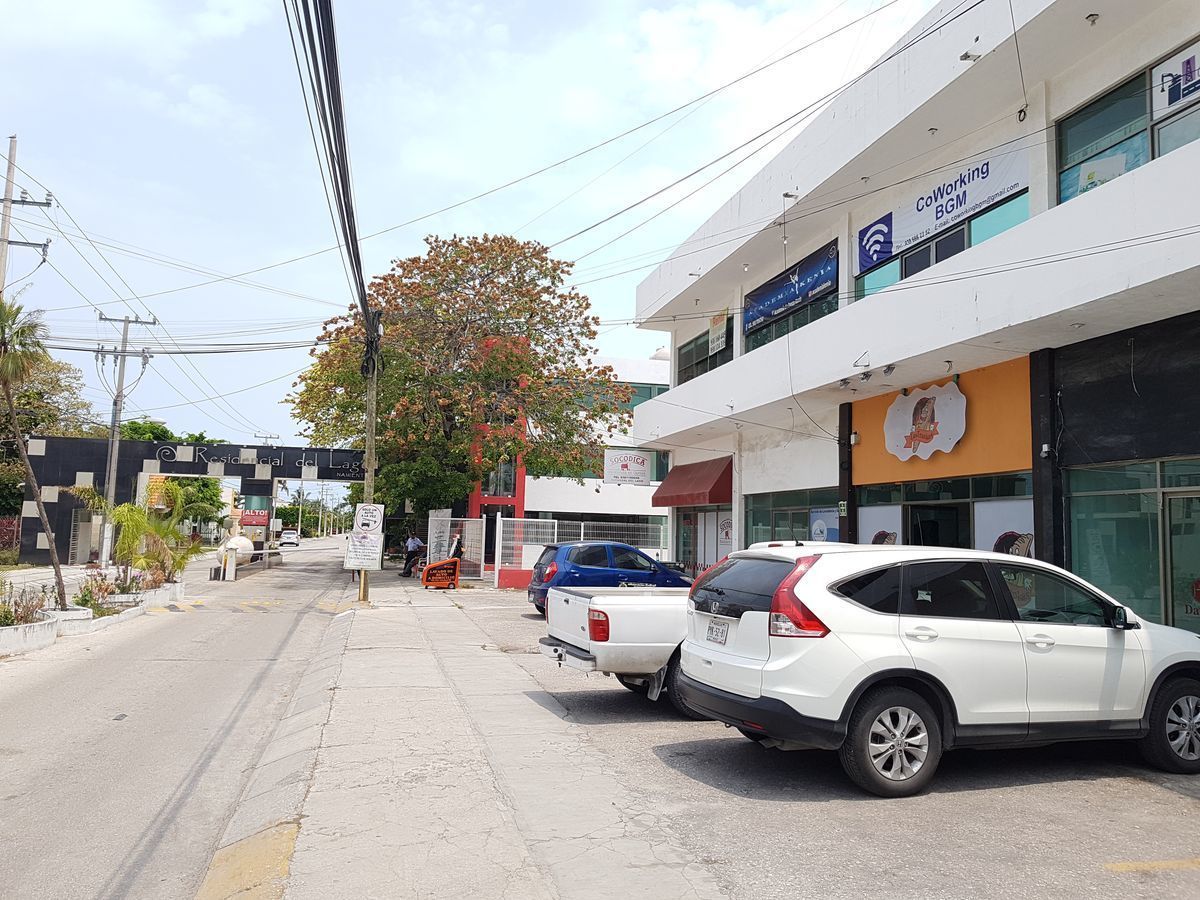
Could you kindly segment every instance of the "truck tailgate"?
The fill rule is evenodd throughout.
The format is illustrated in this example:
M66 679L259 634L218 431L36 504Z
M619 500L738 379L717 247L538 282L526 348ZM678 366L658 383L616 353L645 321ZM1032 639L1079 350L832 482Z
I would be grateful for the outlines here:
M547 630L549 635L584 650L590 650L587 619L590 597L585 593L567 589L549 588L546 604Z

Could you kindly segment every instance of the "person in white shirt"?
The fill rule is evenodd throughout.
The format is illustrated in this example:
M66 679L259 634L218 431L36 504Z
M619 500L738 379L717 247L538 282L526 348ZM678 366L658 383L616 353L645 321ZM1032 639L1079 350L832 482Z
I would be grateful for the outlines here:
M425 545L414 533L410 532L406 544L406 550L405 565L400 577L412 577L412 569L421 555Z

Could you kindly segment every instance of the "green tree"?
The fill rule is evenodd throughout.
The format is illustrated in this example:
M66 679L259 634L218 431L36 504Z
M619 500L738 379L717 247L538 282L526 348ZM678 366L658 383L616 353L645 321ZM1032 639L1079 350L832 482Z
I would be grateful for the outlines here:
M379 491L393 509L408 498L419 513L461 500L482 477L503 462L521 460L532 472L553 471L577 475L599 468L607 437L628 426L628 389L616 382L611 369L590 364L597 324L586 297L565 285L571 264L553 259L545 246L504 236L427 238L425 255L395 261L390 271L370 284L370 305L383 311L382 369L379 392ZM330 445L350 442L361 446L365 415L364 386L360 368L364 335L361 316L349 315L329 321L322 337L327 341L289 399L314 441Z
M25 434L78 437L105 437L108 429L97 421L97 414L91 403L83 397L84 381L82 371L69 363L44 355L34 360L28 374L19 385L14 385L14 398L18 411L18 417Z
M24 498L24 486L25 470L20 460L16 455L15 448L11 449L5 447L2 452L4 456L0 461L0 516L19 516Z
M183 440L164 424L141 420L132 420L120 423L121 440L144 441L183 442Z
M214 478L171 477L167 479L167 483L175 483L180 489L183 506L196 510L212 510L198 515L187 517L196 522L216 522L222 507L220 479Z
M10 431L25 472L25 480L33 496L43 530L47 536L50 557L55 577L59 609L66 609L67 598L54 533L50 526L41 491L30 463L14 396L14 389L21 387L40 361L47 355L44 345L46 331L40 311L26 312L21 305L0 298L0 385L8 414Z

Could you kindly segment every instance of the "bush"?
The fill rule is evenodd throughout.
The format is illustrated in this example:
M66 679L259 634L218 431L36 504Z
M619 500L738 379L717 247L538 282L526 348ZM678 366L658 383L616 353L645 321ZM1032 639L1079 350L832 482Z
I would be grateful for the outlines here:
M0 566L14 566L18 565L19 559L19 550L15 548L0 550Z
M83 581L73 599L76 605L90 608L96 618L117 613L116 609L109 607L106 602L108 598L117 592L118 585L101 573L92 573Z
M0 626L6 626L28 624L38 621L38 612L54 603L55 592L45 586L33 587L24 585L19 592L15 592L12 585L5 585L0 600Z

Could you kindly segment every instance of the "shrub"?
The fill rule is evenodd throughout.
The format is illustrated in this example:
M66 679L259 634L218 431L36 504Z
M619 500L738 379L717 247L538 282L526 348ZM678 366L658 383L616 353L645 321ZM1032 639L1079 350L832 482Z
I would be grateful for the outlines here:
M110 580L102 573L92 573L81 584L73 599L76 605L90 608L93 612L94 617L98 618L119 612L107 605L107 599L117 591L118 585Z
M19 550L15 548L0 550L0 566L14 566L18 565Z
M0 597L0 626L28 624L37 621L39 611L54 604L55 591L43 585L37 587L23 586L18 593L10 583L0 588L4 593Z

